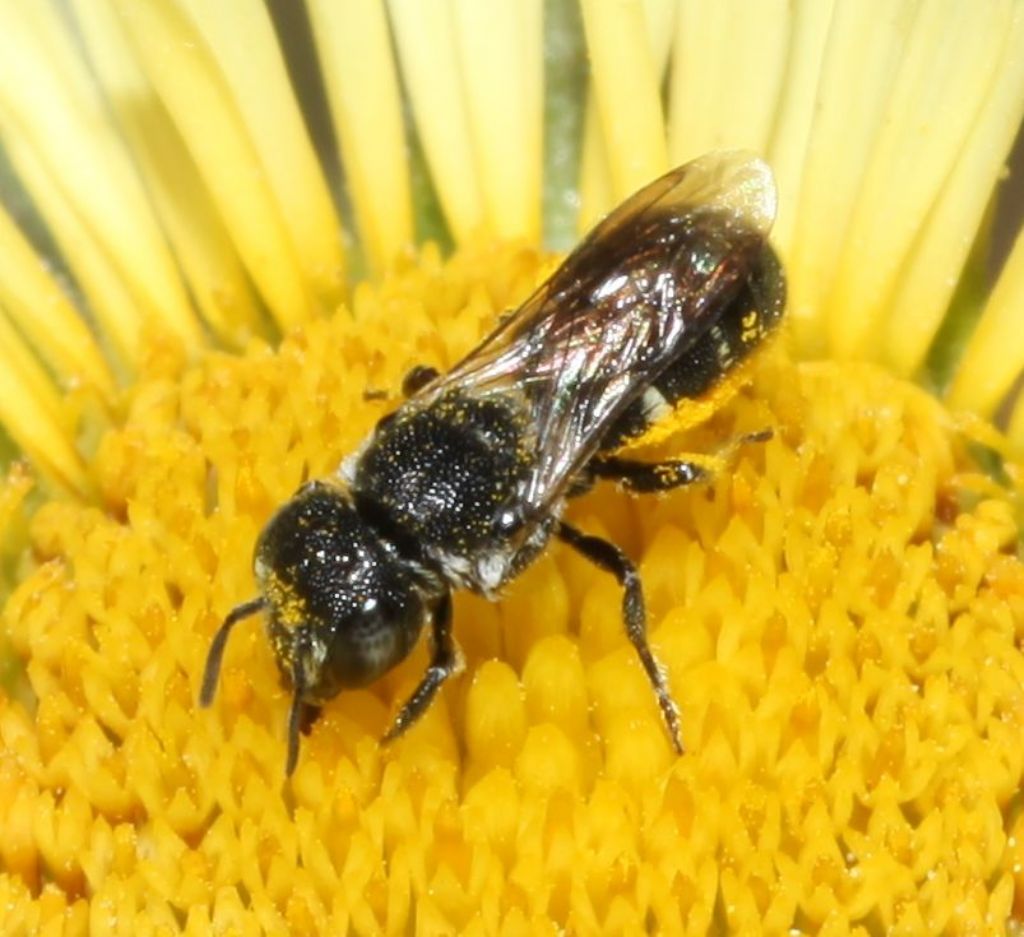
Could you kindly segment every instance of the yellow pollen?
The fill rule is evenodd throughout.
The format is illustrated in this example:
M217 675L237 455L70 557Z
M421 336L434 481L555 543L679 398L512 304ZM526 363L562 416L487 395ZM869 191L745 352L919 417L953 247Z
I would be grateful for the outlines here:
M296 629L306 619L306 605L302 596L296 593L290 585L282 581L278 575L272 573L269 577L266 588L267 597L276 613L276 622L288 630Z

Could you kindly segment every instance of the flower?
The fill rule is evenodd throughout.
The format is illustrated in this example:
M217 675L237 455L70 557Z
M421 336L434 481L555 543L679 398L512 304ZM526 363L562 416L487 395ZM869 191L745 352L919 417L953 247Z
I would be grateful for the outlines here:
M985 210L1024 110L1024 12L1019 3L639 4L445 3L336 4L278 7L151 1L0 5L0 130L8 160L0 225L0 423L34 468L13 467L0 494L5 579L0 708L0 930L358 932L996 932L1020 916L1024 594L1020 503L1024 408L1008 398L1024 355L1013 326L1024 283L1024 241L1018 239L993 290L972 290L972 247L985 241ZM573 523L614 540L640 562L654 643L681 708L687 754L673 755L646 679L622 633L617 583L566 551L552 548L496 604L459 594L454 619L468 665L409 734L386 750L376 740L425 667L425 648L372 687L332 701L305 740L293 780L283 776L288 698L259 625L239 625L225 658L218 701L208 712L195 705L210 638L230 606L253 595L249 558L261 524L304 478L329 473L383 415L410 364L449 365L553 269L540 236L560 241L669 165L723 146L749 146L770 158L782 193L775 237L790 281L790 335L762 356L748 387L660 446L706 453L769 426L772 439L738 446L709 485L644 500L601 489L573 503ZM335 134L355 243L342 244L319 129ZM327 105L294 91L314 50ZM455 247L407 246L433 224ZM1005 436L985 423L1004 404ZM962 351L937 332L968 334ZM585 105L579 62L591 63Z

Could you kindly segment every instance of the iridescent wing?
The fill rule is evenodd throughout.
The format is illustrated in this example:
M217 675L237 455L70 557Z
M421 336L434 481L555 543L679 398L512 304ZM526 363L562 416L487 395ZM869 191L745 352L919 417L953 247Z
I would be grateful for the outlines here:
M409 404L426 405L452 389L474 397L511 394L524 400L534 432L535 468L521 493L521 505L528 517L541 518L597 449L606 430L667 366L686 352L736 294L761 255L775 213L776 191L768 165L748 153L732 151L709 154L674 170L637 192L598 224L555 273L521 307L452 370L427 386Z

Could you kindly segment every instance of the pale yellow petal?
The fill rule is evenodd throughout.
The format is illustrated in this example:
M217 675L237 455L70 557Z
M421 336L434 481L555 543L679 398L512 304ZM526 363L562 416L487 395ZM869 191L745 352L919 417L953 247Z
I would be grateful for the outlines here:
M7 156L43 219L85 298L85 307L94 318L104 342L113 352L120 370L131 372L135 367L142 349L142 338L148 322L155 318L151 310L137 298L93 230L75 210L74 203L65 197L64 189L50 176L48 166L36 159L36 153L22 137L15 135L4 140Z
M973 126L922 232L902 270L899 285L888 312L882 340L886 362L894 372L912 376L922 364L944 316L984 216L991 194L1005 170L1005 161L1024 117L1024 4L1013 3L1011 21L1005 28L1005 40L995 69L994 80L984 96Z
M844 247L822 312L829 320L830 349L834 356L879 357L878 329L887 315L891 298L913 247L935 223L930 214L968 136L976 127L981 109L992 96L994 83L1005 69L1003 57L1010 31L1011 0L994 0L979 4L965 4L960 0L924 0L917 12L885 105L884 117L875 134L846 231ZM965 246L973 241L975 229L963 223L942 233ZM924 316L936 327L942 310L919 309L915 302L913 317ZM943 272L933 267L930 276L939 282L955 278L960 268ZM975 200L979 211L988 199L984 194ZM1018 96L1024 99L1024 86L1019 86ZM993 141L985 139L986 150Z
M385 8L380 0L351 0L342 4L331 0L310 0L308 7L341 152L348 192L353 204L360 242L372 269L380 270L413 242L413 228L410 183L396 68L390 43Z
M114 3L146 73L170 114L197 165L252 278L277 322L286 328L309 314L314 304L264 168L240 112L207 45L174 0L149 0L143 3Z
M791 251L796 206L817 99L819 78L835 0L794 0L790 17L790 35L783 86L780 91L775 125L772 132L767 158L775 174L779 197L779 210L771 239L785 259Z
M105 107L63 21L48 3L0 4L0 128L6 141L17 138L19 146L32 152L31 159L40 164L51 183L61 189L62 197L91 232L124 283L148 313L193 345L199 341L199 327L173 258L130 157L108 119Z
M591 81L586 100L579 180L579 212L576 227L581 234L589 230L600 218L614 207L616 201L613 195L605 141ZM652 57L660 85L664 80L672 44L673 26L677 4L663 0L645 0L643 7L644 20Z
M113 376L94 337L45 264L5 210L0 206L0 301L20 330L31 342L37 355L47 362L56 374L69 383L89 383L107 398L114 392Z
M658 74L663 80L668 66L674 37L674 30L679 4L678 0L643 0L644 17L653 60Z
M541 0L491 0L486 4L475 0L452 0L463 84L479 178L491 228L497 237L539 240L540 226L543 131L543 29Z
M577 219L577 229L581 235L589 230L614 204L608 156L594 93L592 86L588 91L584 115L584 125L581 149L579 181L578 185L579 211Z
M581 7L592 72L592 85L607 153L613 200L620 201L668 168L668 155L660 96L659 74L649 38L644 5L641 0L607 3L602 0L582 0Z
M0 307L0 423L16 444L36 465L43 474L80 494L88 493L89 485L83 463L70 441L70 428L63 416L61 402L63 394L43 368L12 325L5 310Z
M778 93L783 81L791 20L789 0L720 0L711 4L702 0L682 0L676 21L670 89L669 148L672 164L684 163L710 150L742 148L765 154L776 114Z
M90 59L148 191L193 296L206 322L222 339L240 341L258 327L259 315L256 299L228 231L188 151L162 103L140 67L117 16L107 3L84 0L74 0L74 10Z
M948 403L952 408L969 410L984 416L991 416L1024 369L1024 231L1018 236L1010 255L963 354L948 393Z
M825 326L820 312L845 246L850 218L857 204L857 192L883 117L913 24L918 2L898 0L836 0L825 51L800 191L783 196L795 202L792 247L788 255L789 311L792 330L803 353L820 353L825 345Z
M266 5L240 0L213 2L206 0L183 0L183 6L209 47L257 153L301 267L315 295L327 309L335 307L344 292L344 268L340 222L297 101Z
M472 233L487 237L487 213L483 198L472 138L465 83L460 65L454 29L454 12L449 2L423 2L419 0L388 0L399 60L417 129L447 223L456 242L464 242Z

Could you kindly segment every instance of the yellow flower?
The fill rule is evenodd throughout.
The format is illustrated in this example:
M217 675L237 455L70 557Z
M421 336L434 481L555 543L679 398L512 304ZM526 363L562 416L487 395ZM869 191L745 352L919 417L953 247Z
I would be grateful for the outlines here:
M331 2L262 5L181 0L0 2L0 186L0 426L32 468L13 463L1 492L0 933L53 933L1003 933L1024 912L1024 825L1018 809L1024 761L1024 569L1020 557L1024 408L1011 395L1023 367L1024 238L1017 239L992 290L978 285L993 219L986 212L1024 112L1024 5L1018 0L664 0ZM709 485L642 500L603 488L572 502L573 523L617 542L640 563L654 644L680 706L687 753L673 754L648 683L623 632L615 580L554 546L495 603L459 594L454 626L469 665L403 739L383 750L376 741L425 668L426 647L370 688L334 699L305 739L294 778L284 781L288 696L256 619L235 629L214 707L196 706L208 642L229 608L254 594L250 558L259 527L303 479L329 473L395 401L404 371L417 362L448 366L554 268L540 244L560 246L655 174L708 150L739 146L765 155L782 193L774 237L790 282L789 331L752 370L749 386L658 450L714 452L746 433L773 427L770 441L741 445Z

